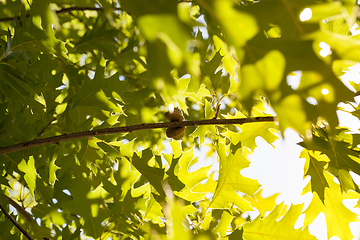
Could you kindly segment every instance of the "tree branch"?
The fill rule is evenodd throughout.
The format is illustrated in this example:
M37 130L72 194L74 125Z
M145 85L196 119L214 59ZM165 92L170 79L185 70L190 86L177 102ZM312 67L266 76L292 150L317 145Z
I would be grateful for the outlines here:
M15 219L11 217L11 216L6 210L0 202L0 208L4 213L7 219L8 218L24 235L24 236L30 240L33 240L33 238L17 223Z
M75 11L101 11L105 10L103 8L95 7L71 7L67 8L64 8L56 11L57 14L66 12ZM112 10L121 10L121 8L112 8Z
M17 211L19 213L29 222L33 221L32 220L32 218L30 214L21 206L9 197L4 194L3 195L9 202Z
M49 144L57 144L62 141L64 141L82 138L86 138L110 134L125 133L129 133L135 131L147 129L152 129L174 127L192 126L209 125L226 125L241 124L259 122L270 122L275 121L275 117L269 116L263 117L252 117L248 118L226 119L210 119L190 121L175 122L155 123L145 123L137 125L133 125L121 127L109 128L80 132L70 133L66 133L62 135L39 139L34 140L0 148L0 155L15 152L21 150L28 149L32 147L42 146Z
M68 7L70 8L65 8L55 11L56 13L57 14L69 12L74 11L101 11L105 10L103 8L95 7ZM11 21L15 18L13 17L9 17L5 18L1 18L0 21L0 22L4 22ZM121 10L121 8L112 8L113 11L117 10ZM30 17L30 14L28 14L27 13L26 18ZM19 17L18 17L19 19L21 18Z

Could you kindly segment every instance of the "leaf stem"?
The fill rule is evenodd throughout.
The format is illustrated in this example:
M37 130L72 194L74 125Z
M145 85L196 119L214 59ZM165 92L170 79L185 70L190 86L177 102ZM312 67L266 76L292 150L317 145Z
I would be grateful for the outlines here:
M260 122L271 122L275 121L275 117L271 116L266 116L262 117L251 117L247 118L225 119L211 119L188 121L176 122L154 123L146 123L135 125L94 130L80 132L70 133L66 133L62 135L56 136L40 139L38 139L0 148L0 155L6 154L26 149L33 147L41 146L49 144L57 144L62 141L84 138L88 138L96 136L106 135L108 134L129 133L135 131L147 129L152 129L174 127L194 126L207 125L227 125L240 124Z

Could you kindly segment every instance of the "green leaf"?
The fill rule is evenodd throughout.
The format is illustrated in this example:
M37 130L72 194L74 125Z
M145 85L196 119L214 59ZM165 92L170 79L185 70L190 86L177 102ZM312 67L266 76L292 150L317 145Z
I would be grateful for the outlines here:
M220 236L225 237L230 224L232 221L234 217L227 211L223 211L222 215L218 224L214 229L213 231L219 234Z
M245 195L244 198L248 201L249 201L252 207L257 209L260 213L261 218L262 217L265 217L266 213L272 211L277 205L275 201L279 194L280 193L277 193L269 197L265 197L265 198L261 196L263 189L260 189L259 191L255 193L255 199L251 197Z
M71 188L69 188L72 197L71 201L64 202L60 205L65 213L75 214L81 216L84 222L84 229L85 233L92 236L97 237L101 236L103 230L102 221L104 221L108 214L100 209L100 205L103 200L105 191L100 187L93 191L90 191L91 186L89 180L83 177L78 177L77 180Z
M256 21L254 17L247 13L236 8L236 3L232 0L220 1L222 0L213 0L212 3L212 9L213 10L209 11L212 16L221 26L224 32L227 36L229 38L229 42L236 47L245 45L246 41L252 38L258 31L258 26ZM204 5L205 8L208 8L207 5Z
M342 194L342 193L338 184L333 181L333 176L326 172L324 175L329 187L324 190L325 199L323 204L317 195L313 195L313 199L309 206L305 211L305 217L304 224L305 226L311 223L317 216L321 211L325 214L327 229L327 236L330 238L334 236L350 239L354 237L350 230L349 226L349 222L353 222L357 221L357 215L351 211L343 205L343 200L347 198Z
M241 230L237 229L230 234L229 236L229 240L232 240L243 239L243 227Z
M260 186L257 181L243 176L240 173L241 170L249 166L249 162L243 155L243 149L239 148L235 153L228 153L224 142L220 137L217 144L217 149L220 160L220 167L219 178L217 186L213 197L208 207L209 208L228 208L235 204L238 207L243 211L251 211L252 209L250 205L239 193L243 193L249 196L254 197L255 192L259 189Z
M286 60L281 52L277 50L271 50L261 59L257 61L254 65L245 65L241 71L241 79L242 81L239 94L240 93L242 97L247 98L251 95L252 96L254 92L260 89L263 89L267 92L272 95L276 95L275 91L279 89L278 88L283 78L286 62Z
M31 193L34 198L34 191L36 188L36 183L37 173L36 171L34 158L31 156L30 156L28 161L26 162L24 158L18 165L19 170L25 173L24 178L29 187Z
M255 149L256 145L255 141L256 137L260 136L270 144L271 144L278 138L275 131L276 127L274 122L259 122L258 123L254 123L237 126L239 128L239 132L235 132L230 130L221 134L231 140L232 145L237 145L241 142L241 146L245 146L253 150ZM234 116L230 115L226 115L225 118L229 119L240 118L245 118L245 116L238 111Z
M178 177L181 182L185 184L185 188L180 191L177 195L182 198L188 201L193 202L198 201L204 199L207 194L215 192L216 182L212 178L212 174L208 175L211 166L206 167L202 167L197 170L193 172L190 172L189 169L192 164L196 159L193 154L193 149L189 149L191 150L185 151L179 160L179 168ZM202 184L203 180L206 180L206 184Z
M340 186L342 191L346 192L351 189L360 192L360 191L357 185L354 181L349 172L352 171L357 174L360 174L360 167L359 152L358 150L349 148L349 144L345 142L337 140L334 138L329 136L321 129L317 132L321 135L313 135L313 142L305 144L308 149L316 151L316 150L320 151L324 154L330 159L327 171L337 177L340 182Z
M102 161L103 154L100 150L100 148L97 144L98 140L96 139L88 139L80 141L82 142L82 148L80 152L78 154L78 158L82 167L84 168L86 167L90 168L92 164L96 165L97 161Z
M205 62L204 66L201 67L201 72L204 76L208 76L211 77L215 74L221 63L223 56L220 55L219 51L215 53L215 54L210 61Z
M136 154L132 157L131 162L134 166L156 190L159 195L160 193L160 196L164 197L165 195L162 185L164 177L164 169L154 167L150 167L148 162L155 156L153 154L150 148Z
M203 126L198 126L194 132L189 136L192 136L194 138L198 137L200 142L200 145L204 143L206 135L209 133L211 134L213 138L217 138L216 137L218 134L215 126L211 125L205 125ZM215 115L215 111L212 108L211 103L206 100L205 101L205 118L211 118Z
M122 33L112 28L108 20L105 16L101 15L96 19L92 29L87 31L79 40L75 45L76 50L83 53L90 52L96 49L102 51L106 57L115 57L116 52L113 51L118 48L118 44L116 38L122 39L126 37L122 35Z
M324 196L325 188L329 186L327 181L324 175L324 170L326 164L327 166L327 162L318 160L310 153L309 154L309 167L306 173L304 174L311 176L311 183L312 191L317 193L321 201L324 203Z
M287 213L279 220L277 219L281 216L281 212L284 205L280 204L267 216L262 220L260 216L258 217L250 223L246 223L243 228L243 235L245 239L279 239L283 238L292 239L316 239L314 236L310 235L307 227L298 229L294 229L295 222L296 222L298 217L302 212L303 205L295 205L291 206Z
M166 172L166 173L169 177L168 176L167 180L170 186L173 191L181 191L185 186L185 184L181 182L177 175L176 176L175 171L174 173L176 167L178 167L179 158L178 158L171 160L171 165L169 169Z
M248 56L245 60L243 68L246 72L253 76L258 76L254 79L259 79L259 75L255 73L254 61L257 62L270 52L275 50L281 53L283 58L285 58L285 68L280 86L281 94L269 94L274 109L278 113L282 130L289 126L296 129L305 135L304 126L309 126L308 121L317 121L314 115L314 107L317 113L328 121L331 127L335 128L338 124L338 120L335 112L337 108L337 104L342 101L350 100L352 95L340 80L336 78L330 66L315 53L313 47L313 41L307 40L268 39L260 35L255 36L247 45L252 51L252 57ZM299 69L316 73L320 82L315 82L311 79L314 75L303 76L301 80L299 88L294 91L287 85L286 76L290 73ZM317 105L314 106L306 102L307 97L314 97L317 101ZM302 123L298 125L298 121L286 120L290 116L300 118ZM282 107L294 105L293 112L291 108L281 111ZM324 87L329 93L324 96L321 92ZM266 90L266 86L256 85L258 88ZM302 83L312 83L306 87L302 87ZM297 104L289 104L294 101ZM248 88L241 85L240 90L243 87ZM248 90L246 94L251 93ZM278 65L283 66L283 63ZM300 115L299 111L303 112ZM321 87L318 86L322 83Z

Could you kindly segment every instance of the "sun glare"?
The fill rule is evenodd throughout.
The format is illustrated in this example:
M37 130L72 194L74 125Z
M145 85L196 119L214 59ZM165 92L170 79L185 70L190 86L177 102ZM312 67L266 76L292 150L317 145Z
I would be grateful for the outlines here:
M305 8L300 14L300 20L303 22L311 19L312 15L312 10L309 8Z

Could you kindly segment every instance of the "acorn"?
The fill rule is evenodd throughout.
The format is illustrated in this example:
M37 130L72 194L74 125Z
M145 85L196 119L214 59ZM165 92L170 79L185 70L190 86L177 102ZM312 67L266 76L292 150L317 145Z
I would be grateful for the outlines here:
M172 138L176 140L180 140L184 137L185 131L185 127L171 127L166 130L166 133L167 137Z
M176 140L180 140L184 137L185 131L185 127L171 127L167 129L166 132L167 137L172 138ZM171 122L179 122L184 121L184 117L181 110L177 108L175 108L174 111L170 111L165 113L165 118Z

